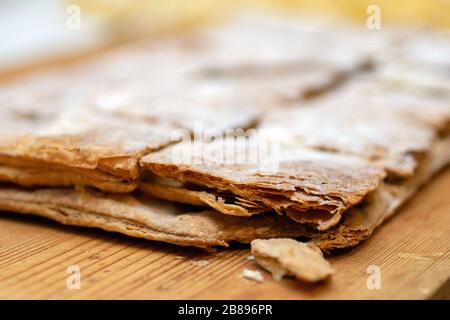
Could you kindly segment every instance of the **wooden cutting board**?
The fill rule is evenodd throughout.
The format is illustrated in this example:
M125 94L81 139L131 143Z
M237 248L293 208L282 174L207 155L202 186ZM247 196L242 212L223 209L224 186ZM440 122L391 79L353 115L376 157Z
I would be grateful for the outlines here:
M0 298L39 299L194 299L198 298L215 299L373 299L407 299L450 298L450 168L438 176L421 191L367 241L361 245L331 258L337 272L331 280L321 285L306 285L291 279L275 282L252 261L245 259L249 254L248 246L236 245L229 249L221 249L214 253L209 253L193 248L187 248L133 238L97 230L63 226L41 218L8 213L0 213ZM74 265L80 268L81 289L67 289L68 268ZM379 267L381 288L369 290L367 284L368 278L375 275L366 273L370 265ZM261 270L265 280L260 283L241 277L243 269Z

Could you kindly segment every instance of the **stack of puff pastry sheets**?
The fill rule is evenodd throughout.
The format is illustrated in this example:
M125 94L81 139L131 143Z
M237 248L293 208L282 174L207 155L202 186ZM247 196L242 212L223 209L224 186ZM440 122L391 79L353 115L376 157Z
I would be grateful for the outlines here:
M421 29L413 34L403 30L387 30L376 33L339 22L259 16L245 16L211 28L153 41L142 41L64 68L31 75L3 85L0 89L1 120L0 135L0 210L40 215L65 224L98 228L153 240L198 247L228 246L231 241L248 243L256 239L286 238L305 239L325 252L356 245L365 239L422 185L450 161L450 89L450 51L448 35ZM200 127L202 149L219 145L224 141L211 138L224 135L227 130L265 132L276 145L276 167L268 169L257 162L231 162L219 157L195 154L186 161L184 150L190 149ZM414 71L426 70L427 83L415 80ZM246 158L246 148L233 148L234 156ZM407 65L408 74L391 66ZM438 57L430 56L436 50Z

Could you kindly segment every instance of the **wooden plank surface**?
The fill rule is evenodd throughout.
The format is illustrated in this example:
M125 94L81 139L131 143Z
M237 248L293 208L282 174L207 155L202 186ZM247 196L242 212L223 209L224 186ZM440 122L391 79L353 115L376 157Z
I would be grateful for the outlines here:
M244 245L235 245L230 249L221 249L214 253L209 253L193 248L187 248L137 239L98 230L62 226L42 218L6 213L0 214L0 298L91 299L175 299L179 298L238 299L335 299L340 298L361 299L365 298L404 299L450 298L450 168L439 175L402 208L400 212L363 244L332 257L331 261L338 273L329 281L319 286L306 285L291 279L275 282L263 271L265 281L259 283L243 278L241 274L244 268L260 270L253 261L248 261L249 249ZM72 291L67 288L67 267L77 265L81 271L81 289ZM379 266L381 273L381 289L368 290L366 282L369 276L366 269L372 265ZM207 260L209 265L195 262Z

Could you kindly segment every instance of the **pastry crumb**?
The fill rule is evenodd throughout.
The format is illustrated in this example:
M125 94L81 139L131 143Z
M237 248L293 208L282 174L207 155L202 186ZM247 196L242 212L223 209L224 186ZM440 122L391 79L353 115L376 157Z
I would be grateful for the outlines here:
M248 269L244 269L242 273L242 276L245 278L258 282L262 282L264 279L261 273L258 271Z
M285 276L293 276L299 280L312 283L322 281L330 277L335 271L330 264L324 257L320 249L312 243L303 243L292 239L282 238L277 239L259 240L252 240L251 245L252 253L255 257L258 264L263 268L272 273L272 276L275 281L279 281Z

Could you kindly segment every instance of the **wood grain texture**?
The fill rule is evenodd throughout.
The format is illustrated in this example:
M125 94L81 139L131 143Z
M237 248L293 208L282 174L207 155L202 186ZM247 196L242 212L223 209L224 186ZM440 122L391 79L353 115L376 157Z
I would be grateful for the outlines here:
M330 259L337 272L331 280L318 286L306 285L291 279L275 282L252 261L248 261L249 247L235 244L231 249L221 249L213 254L193 248L187 248L142 240L96 230L62 226L41 218L5 213L0 214L0 298L43 299L195 299L199 298L218 299L365 299L407 299L450 298L450 169L446 169L422 190L367 241L358 247L340 253ZM71 264L81 267L81 290L70 290L66 288L67 275L66 270ZM366 271L369 265L378 265L381 271L381 290L368 290L366 283L369 276ZM260 270L266 279L261 283L242 278L243 268ZM206 259L209 263L206 267L192 262Z

